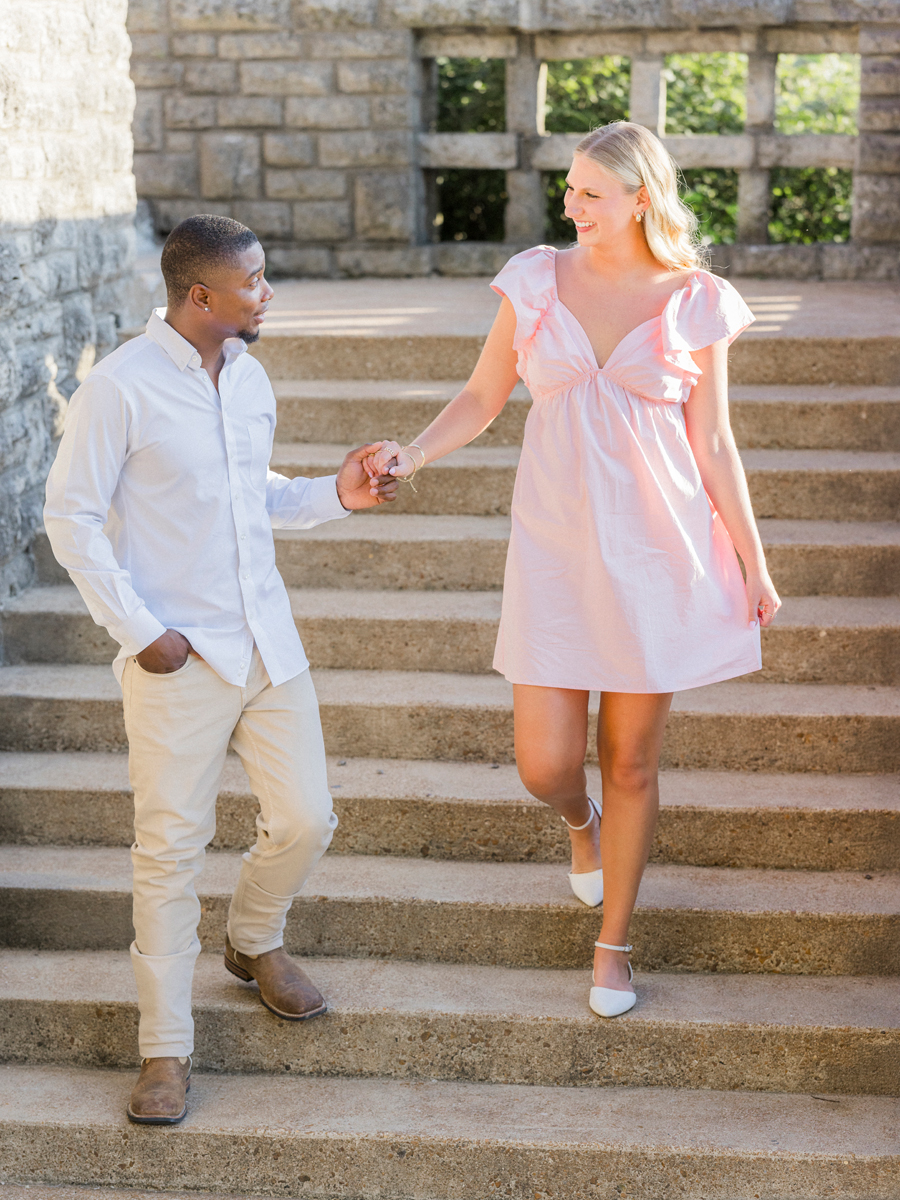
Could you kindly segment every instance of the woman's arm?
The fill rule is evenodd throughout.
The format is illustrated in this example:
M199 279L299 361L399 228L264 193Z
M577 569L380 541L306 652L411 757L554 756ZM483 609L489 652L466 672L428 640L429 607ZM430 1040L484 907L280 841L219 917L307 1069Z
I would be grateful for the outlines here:
M493 421L503 408L518 379L516 370L517 356L513 346L516 324L515 312L509 298L503 297L501 306L472 375L461 392L449 402L436 418L414 441L424 456L401 451L395 454L390 442L370 460L373 475L384 474L386 470L399 477L410 475L414 469L442 457L473 440ZM396 466L387 467L396 457Z
M767 569L764 552L753 513L745 475L729 421L727 393L727 339L691 354L703 372L685 406L687 434L705 490L720 516L745 567L749 618L765 626L770 624L781 604Z

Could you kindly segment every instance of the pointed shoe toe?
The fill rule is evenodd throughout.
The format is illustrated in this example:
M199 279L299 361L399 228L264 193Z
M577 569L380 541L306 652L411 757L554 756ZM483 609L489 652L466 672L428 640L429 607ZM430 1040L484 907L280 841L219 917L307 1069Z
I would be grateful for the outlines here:
M593 986L590 991L589 1006L594 1013L600 1016L608 1018L619 1016L633 1008L637 998L635 993L622 991L603 987Z
M589 907L596 907L600 905L603 899L603 873L602 868L592 872L582 873L569 873L568 878L572 891L577 898Z

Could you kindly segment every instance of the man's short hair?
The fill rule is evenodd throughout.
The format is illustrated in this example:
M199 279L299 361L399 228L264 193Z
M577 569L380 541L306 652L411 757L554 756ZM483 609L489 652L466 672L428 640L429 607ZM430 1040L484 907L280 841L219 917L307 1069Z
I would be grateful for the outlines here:
M171 231L162 250L161 265L169 303L178 306L186 299L192 286L199 283L210 285L209 273L217 268L234 266L239 255L258 241L253 231L236 220L223 216L200 214L184 220Z

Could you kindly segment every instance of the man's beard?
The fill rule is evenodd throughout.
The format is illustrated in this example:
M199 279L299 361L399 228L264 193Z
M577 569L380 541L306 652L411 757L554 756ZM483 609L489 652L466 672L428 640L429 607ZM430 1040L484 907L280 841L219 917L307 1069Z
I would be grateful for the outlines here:
M260 332L258 328L256 331L244 330L240 330L237 336L248 345L252 344L259 340L260 336Z

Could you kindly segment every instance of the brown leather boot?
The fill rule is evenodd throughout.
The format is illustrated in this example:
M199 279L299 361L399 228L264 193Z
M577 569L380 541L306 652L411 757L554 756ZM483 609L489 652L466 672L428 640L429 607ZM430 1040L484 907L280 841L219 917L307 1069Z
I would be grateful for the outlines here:
M255 980L259 987L260 998L264 1006L274 1014L284 1019L297 1021L309 1019L327 1012L325 1000L306 974L281 947L257 956L244 955L234 949L226 936L224 958L225 966L232 974L245 981Z
M141 1124L176 1124L183 1120L187 1112L185 1098L190 1088L191 1058L183 1064L178 1057L143 1058L139 1079L133 1090L126 1111L130 1122Z

